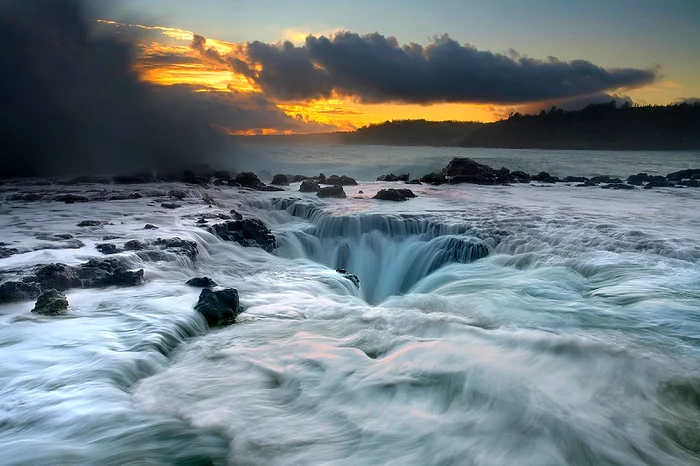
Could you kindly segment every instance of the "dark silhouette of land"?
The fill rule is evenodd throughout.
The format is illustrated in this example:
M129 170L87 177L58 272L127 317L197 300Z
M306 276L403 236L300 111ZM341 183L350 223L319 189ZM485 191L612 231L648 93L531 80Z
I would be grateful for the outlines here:
M306 135L257 137L253 139L269 142L332 143L390 145L410 145L534 149L625 150L700 150L700 103L682 103L663 106L642 106L626 103L620 106L614 101L607 103L589 105L579 111L567 111L553 107L549 110L533 114L514 113L506 119L492 123L446 121L436 122L421 120L399 120L370 125L352 132Z

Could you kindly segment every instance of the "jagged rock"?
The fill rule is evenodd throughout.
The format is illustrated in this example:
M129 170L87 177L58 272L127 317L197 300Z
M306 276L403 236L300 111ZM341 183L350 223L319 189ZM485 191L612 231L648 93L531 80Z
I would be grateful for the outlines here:
M344 175L340 176L332 175L323 182L319 181L320 184L336 185L343 186L352 186L357 185L356 180L350 177Z
M336 271L352 282L354 283L357 288L360 288L360 282L359 278L355 275L348 272L347 270L343 269L336 269Z
M85 220L76 225L76 226L81 227L99 227L107 224L108 222L103 221L91 220Z
M418 179L412 179L414 180L406 181L405 184L414 185L420 185L422 184L420 180Z
M409 174L406 174L396 175L392 173L387 175L382 175L377 178L377 181L394 182L401 181L405 181L406 183L409 179Z
M35 299L41 294L41 289L36 283L26 282L11 281L0 284L0 303L6 303L24 301Z
M144 249L144 245L141 241L137 240L130 240L124 244L124 249L128 251L139 251Z
M323 183L326 181L326 177L324 173L320 173L318 176L311 178L314 180L318 182L319 183Z
M40 295L34 307L31 312L42 315L51 316L55 316L63 314L66 312L69 304L65 295L59 291L52 289L44 292Z
M239 304L239 298L237 290L233 288L216 288L214 289L204 288L200 294L198 301L195 308L206 320L209 326L221 326L233 324L235 320L243 311Z
M319 192L321 188L317 182L313 180L304 180L302 182L299 190L300 192L317 193Z
M269 228L261 221L257 219L252 218L250 219L230 221L214 225L209 227L209 231L223 239L223 240L235 242L246 247L258 247L270 253L276 246L276 238Z
M193 278L187 281L186 285L199 288L210 288L218 286L216 282L214 282L211 278L207 277L202 277L200 278Z
M96 245L96 249L100 252L106 255L110 255L115 254L122 252L121 248L120 250L116 245L109 243L101 243L103 244L98 244Z
M668 174L666 177L667 180L672 181L681 181L684 179L690 179L696 175L700 175L700 168L696 169L690 169L682 170Z
M466 183L479 184L495 184L497 177L496 171L487 165L481 164L469 158L455 158L443 169L442 174L449 179L450 184Z
M267 185L258 189L259 191L268 192L281 192L285 191L284 189L279 187L268 185Z
M271 182L272 185L283 186L288 186L290 182L289 177L286 175L282 174L278 174L273 177L273 178Z
M409 189L400 189L391 188L380 190L374 197L374 199L394 201L405 201L411 198L416 197L414 193Z
M512 180L518 182L523 183L527 183L530 181L531 177L530 175L522 171L514 171L510 173L510 175Z
M46 264L38 267L34 276L25 280L35 283L43 290L54 289L61 291L73 288L95 288L111 286L136 286L144 283L144 273L143 269L136 271L130 271L119 261L115 259L92 259L86 263L76 267L60 264Z
M249 172L245 172L237 175L235 181L241 186L247 188L258 190L266 185L253 173Z
M423 176L420 180L423 183L434 185L439 185L447 183L447 177L440 173L431 173Z
M531 177L531 181L536 181L544 183L555 183L559 181L558 178L555 177L546 172L543 171L536 175Z
M321 188L317 193L318 198L346 198L347 196L343 189L342 185L333 185L333 186Z
M155 230L160 228L152 224L146 224L144 227L144 229L149 230Z
M132 174L130 175L124 174L113 177L113 182L117 184L140 184L151 183L155 181L154 175L150 173L145 173L141 174Z
M175 203L162 203L161 206L163 208L172 210L177 209L183 207L179 204Z
M585 183L589 179L586 177L568 176L563 179L563 182L572 183Z
M198 246L196 242L182 239L177 237L167 239L159 238L153 243L163 249L170 250L175 253L187 256L190 260L194 261L198 253Z
M235 210L231 210L230 213L234 221L235 220L242 220L243 218L242 214L241 214Z
M187 197L187 193L183 190L177 189L173 189L169 191L168 192L168 196L181 200Z

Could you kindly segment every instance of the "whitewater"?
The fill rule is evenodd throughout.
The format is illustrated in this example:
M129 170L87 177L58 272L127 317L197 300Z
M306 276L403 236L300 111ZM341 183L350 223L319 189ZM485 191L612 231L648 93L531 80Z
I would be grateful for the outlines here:
M371 199L379 189L405 185L372 181L380 174L406 169L419 176L442 166L455 154L531 172L534 164L557 175L664 173L700 165L698 153L622 153L616 166L611 153L566 152L528 157L533 151L467 151L454 149L356 147L266 147L264 157L250 157L242 168L313 174L319 171L357 176L359 186L346 186L347 199L325 199L299 192L297 182L274 194L224 186L201 187L176 183L71 186L23 180L0 185L0 240L19 253L0 259L0 281L10 280L31 266L55 262L76 265L103 255L94 248L109 235L112 243L176 237L197 242L198 256L152 261L129 250L110 256L145 272L146 284L140 287L68 290L69 312L62 317L32 315L33 301L0 305L0 463L4 465L299 465L700 465L700 188L619 191L537 183L508 186L411 185L418 198L399 203ZM209 329L194 307L201 290L184 285L189 278L206 276L238 290L245 311L231 327ZM196 222L204 216L211 225L234 209L245 217L260 218L278 238L273 253L221 240ZM92 196L116 191L142 194L143 198L68 204L48 201L56 192ZM161 202L171 188L186 191L179 210L163 210ZM340 268L358 276L360 287L335 270ZM110 222L102 226L77 227L82 220ZM17 193L35 193L32 201L10 199ZM76 241L58 240L56 234L71 234Z

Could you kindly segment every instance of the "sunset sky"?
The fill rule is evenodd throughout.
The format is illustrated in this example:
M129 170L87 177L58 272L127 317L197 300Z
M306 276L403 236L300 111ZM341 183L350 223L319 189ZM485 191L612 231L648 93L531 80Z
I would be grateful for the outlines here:
M349 130L371 123L394 119L463 120L494 121L514 111L534 111L554 105L572 109L613 96L643 104L663 104L700 97L700 2L693 0L593 0L582 2L547 0L432 1L396 0L339 2L310 0L291 2L280 0L252 1L244 0L131 0L125 10L115 11L106 20L148 27L127 27L140 32L141 55L138 68L144 79L164 85L185 87L237 113L236 124L218 123L232 133L247 134Z

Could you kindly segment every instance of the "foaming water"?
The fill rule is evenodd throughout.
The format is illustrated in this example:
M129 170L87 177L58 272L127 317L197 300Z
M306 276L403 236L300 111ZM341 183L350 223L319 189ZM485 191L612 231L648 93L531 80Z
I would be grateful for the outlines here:
M375 191L390 184L372 182L346 188L348 199L324 200L296 192L264 193L228 188L190 188L180 210L166 211L159 205L170 185L124 187L125 191L153 192L142 199L74 204L10 201L0 205L3 241L21 253L0 260L2 281L23 274L29 266L54 261L75 264L100 255L94 247L109 235L117 246L128 240L179 237L198 243L196 260L180 257L151 262L130 251L112 256L146 272L146 285L136 288L68 291L69 313L56 319L31 315L32 302L0 306L0 445L4 464L470 464L479 465L698 464L700 460L700 225L698 190L670 189L622 192L566 186L534 187L416 186L418 198L398 204L372 200ZM198 275L238 288L245 311L235 326L211 330L193 309L199 291L183 284ZM264 220L279 239L274 253L222 241L197 224L199 217L226 214L231 209ZM0 197L20 191L58 188L8 186L0 188ZM360 278L360 289L334 269L343 268ZM112 223L101 227L76 227L85 218ZM56 234L71 234L80 244L67 245ZM143 230L144 223L156 224L159 230ZM97 188L70 187L78 193Z

